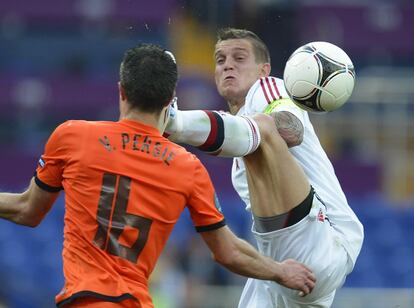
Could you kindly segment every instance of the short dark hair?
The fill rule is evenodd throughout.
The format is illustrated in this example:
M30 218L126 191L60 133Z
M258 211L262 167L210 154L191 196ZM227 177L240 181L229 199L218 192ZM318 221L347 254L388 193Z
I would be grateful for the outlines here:
M250 41L252 45L255 58L257 63L270 63L271 62L269 51L266 45L256 34L251 31L243 29L229 28L223 28L218 30L217 35L217 43L225 40L234 39L246 39Z
M120 68L120 83L124 90L128 103L140 110L146 112L154 112L161 111L169 102L173 97L178 78L177 67L175 61L169 52L157 45L149 44L141 44L133 48L127 50L124 55Z

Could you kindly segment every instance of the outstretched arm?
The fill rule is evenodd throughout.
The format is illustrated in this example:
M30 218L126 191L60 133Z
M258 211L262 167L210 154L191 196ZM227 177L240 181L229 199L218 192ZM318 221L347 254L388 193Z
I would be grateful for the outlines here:
M235 236L231 230L227 227L223 227L213 231L201 232L202 237L212 252L214 260L219 263L234 273L248 277L264 280L270 280L278 283L286 287L300 291L304 295L309 294L315 286L316 279L312 271L302 264L290 259L280 263L262 255L248 243Z
M34 227L38 225L49 211L59 194L60 193L50 193L40 188L35 182L33 178L28 189L21 193L0 193L0 217L18 224Z

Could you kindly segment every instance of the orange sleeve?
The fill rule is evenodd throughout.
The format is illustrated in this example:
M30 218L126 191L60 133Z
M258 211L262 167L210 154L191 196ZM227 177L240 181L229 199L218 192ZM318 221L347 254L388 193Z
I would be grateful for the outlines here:
M193 191L190 198L188 206L192 220L198 232L209 231L220 228L226 225L224 217L221 211L221 207L210 178L208 172L199 160L197 158L197 163L193 180Z
M56 192L62 189L62 184L64 168L68 160L68 144L69 140L68 131L70 128L70 122L65 122L56 128L54 132L50 136L45 146L43 155L40 157L36 171L35 178L36 184L41 188L50 192Z

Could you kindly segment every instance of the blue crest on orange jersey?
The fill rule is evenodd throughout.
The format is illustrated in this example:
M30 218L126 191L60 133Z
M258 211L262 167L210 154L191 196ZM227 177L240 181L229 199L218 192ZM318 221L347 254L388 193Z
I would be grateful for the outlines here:
M45 165L45 162L41 156L38 162L38 164L42 169Z
M220 202L216 193L214 193L214 198L215 206L220 213L222 213L222 209L220 203Z

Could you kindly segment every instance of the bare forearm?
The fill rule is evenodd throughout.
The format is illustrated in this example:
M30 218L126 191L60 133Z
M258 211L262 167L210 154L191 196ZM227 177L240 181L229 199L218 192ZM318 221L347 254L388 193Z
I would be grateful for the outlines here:
M304 294L308 294L313 288L315 283L315 277L310 269L294 260L285 260L280 263L262 255L248 243L235 236L228 227L224 227L217 230L202 233L203 238L211 250L216 261L228 269L237 274L258 279L274 281L288 288L299 290Z
M233 272L243 276L250 277L263 280L271 280L277 282L281 280L282 271L278 263L273 260L258 253L259 252L248 243L240 239L238 239L236 243L236 247L235 252L229 259L228 263L223 263L223 267L224 266Z
M22 224L21 218L24 210L24 206L25 198L24 194L6 193L0 193L0 218L8 220L18 224Z
M6 219L15 223L32 227L37 226L42 220L51 207L58 196L58 193L53 193L47 192L39 188L35 183L34 179L32 178L29 188L22 193L0 193L0 218Z
M286 287L300 291L299 295L304 296L310 293L315 286L316 278L310 269L303 265L292 259L287 259L280 263L260 254L248 243L238 239L236 246L239 253L231 256L231 262L223 265L237 274L258 279L273 281Z

